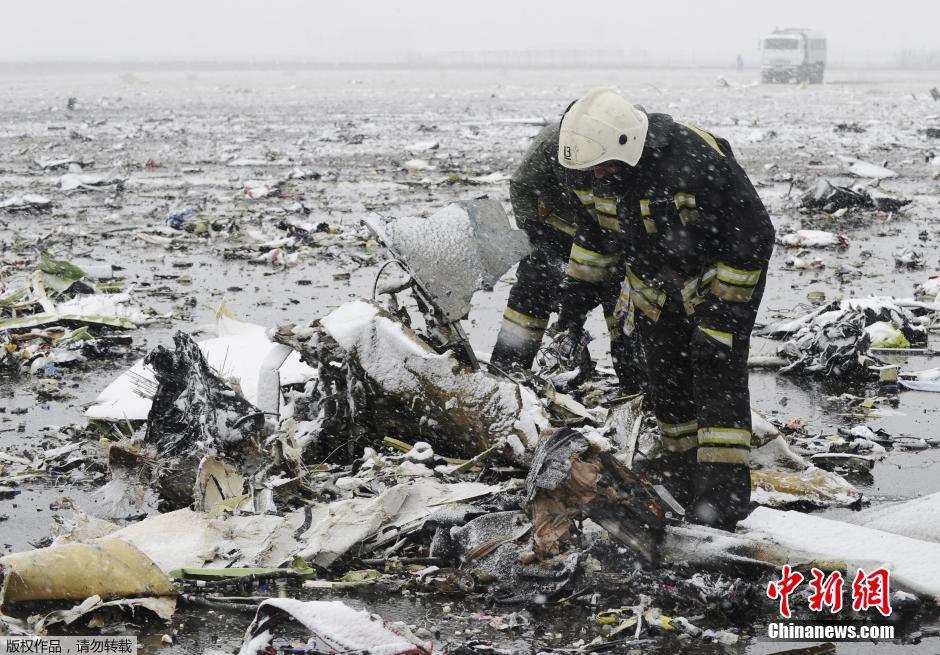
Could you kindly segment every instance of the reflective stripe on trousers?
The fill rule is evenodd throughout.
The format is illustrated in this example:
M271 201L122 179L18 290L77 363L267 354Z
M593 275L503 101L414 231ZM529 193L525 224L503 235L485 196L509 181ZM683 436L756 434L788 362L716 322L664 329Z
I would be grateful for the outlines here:
M509 333L521 338L537 342L541 342L544 332L547 327L549 320L530 316L512 308L507 307L504 312L501 328Z
M698 429L698 440L699 448L697 456L700 463L714 463L748 465L751 440L751 431L742 428L724 427L706 427Z
M698 446L698 424L696 420L692 420L679 423L669 423L656 419L662 436L662 444L664 449L670 452L686 452L695 448Z
M573 243L571 250L566 274L575 279L590 282L604 282L610 277L611 267L615 265L618 259L618 255L607 255L590 250Z

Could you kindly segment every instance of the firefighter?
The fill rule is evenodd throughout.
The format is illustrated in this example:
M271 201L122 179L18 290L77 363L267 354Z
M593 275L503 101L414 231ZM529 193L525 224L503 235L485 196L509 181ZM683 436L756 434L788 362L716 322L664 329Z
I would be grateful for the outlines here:
M574 176L557 161L559 124L546 125L536 137L510 180L510 196L516 222L528 235L533 251L520 262L490 362L501 371L509 372L516 368L529 369L539 350L552 312L556 310L574 236L581 225L596 223L590 183L574 189L567 178L580 179L584 176ZM592 300L584 299L586 312L602 303L611 341L611 354L623 394L642 391L645 369L638 346L622 332L613 314L620 279L613 275L614 287L598 287ZM568 360L569 366L578 364Z
M764 206L726 141L696 127L677 123L668 114L646 114L610 89L593 89L572 106L560 125L558 161L591 183L595 206L605 222L578 232L571 251L559 317L560 342L575 342L587 307L596 295L596 280L625 265L625 271L616 313L622 317L625 334L638 333L646 357L649 392L664 444L668 488L686 508L689 520L732 531L750 503L749 455L751 428L747 364L750 335L764 288L775 232Z

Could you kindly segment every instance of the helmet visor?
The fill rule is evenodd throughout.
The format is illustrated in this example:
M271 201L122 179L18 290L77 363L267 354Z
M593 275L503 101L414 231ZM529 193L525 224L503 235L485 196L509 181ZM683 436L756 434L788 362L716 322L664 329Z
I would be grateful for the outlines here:
M638 163L643 151L648 124L647 115L637 111L637 124L625 129L620 129L590 116L573 117L569 114L562 122L559 135L558 161L563 167L580 170L591 168L607 161L615 160L634 166Z
M562 166L572 169L581 170L590 168L608 159L605 148L600 142L576 131L561 129L559 137L559 148L558 159Z

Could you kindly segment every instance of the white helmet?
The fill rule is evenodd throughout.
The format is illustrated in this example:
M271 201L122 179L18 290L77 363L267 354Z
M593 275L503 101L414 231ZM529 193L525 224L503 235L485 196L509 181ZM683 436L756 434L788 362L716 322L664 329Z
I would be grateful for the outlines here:
M560 128L558 161L562 166L572 169L587 169L608 161L617 160L635 167L642 154L648 129L649 120L645 113L634 107L631 103L609 88L596 88L587 92L583 97L573 104L563 118Z

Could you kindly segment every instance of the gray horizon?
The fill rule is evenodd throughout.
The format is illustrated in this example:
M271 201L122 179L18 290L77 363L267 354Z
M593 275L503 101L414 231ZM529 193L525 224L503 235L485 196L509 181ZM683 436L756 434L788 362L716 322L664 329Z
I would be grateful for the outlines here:
M934 26L940 16L940 4L901 0L891 3L889 17L878 20L886 7L871 0L794 0L776 5L735 0L670 0L650 6L604 0L588 3L501 2L479 0L472 7L446 8L428 0L418 0L398 5L371 0L327 6L300 0L204 0L196 3L170 0L149 4L102 0L82 4L57 0L35 0L30 4L9 3L0 27L0 62L100 61L318 61L394 63L454 53L517 52L593 53L625 52L625 60L650 56L706 62L741 55L748 61L757 56L759 39L778 27L800 26L825 32L832 60L880 60L904 51L938 49Z

